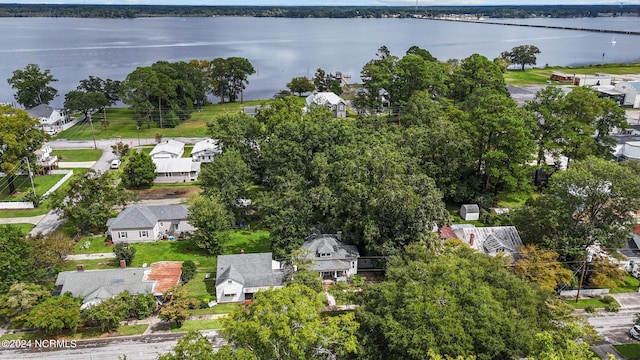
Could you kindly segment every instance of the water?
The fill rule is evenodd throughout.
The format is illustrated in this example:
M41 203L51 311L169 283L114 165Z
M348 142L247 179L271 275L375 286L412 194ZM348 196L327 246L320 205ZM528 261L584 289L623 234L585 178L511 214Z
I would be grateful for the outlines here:
M59 81L53 84L61 94L52 102L52 106L61 106L66 92L75 89L79 81L91 75L121 81L136 67L149 65L159 60L178 61L236 56L248 58L256 69L244 94L245 99L270 98L294 76L313 76L317 68L350 75L356 83L363 65L374 57L378 48L384 44L396 55L401 56L412 44L426 49L439 59L464 58L476 52L492 59L518 45L529 44L539 46L538 65L575 65L640 61L640 36L616 35L616 45L611 44L612 35L589 32L412 19L313 19L239 18L149 18L127 19L37 18L0 18L0 86L0 102L12 102L14 92L6 82L13 70L22 69L29 63L38 64L41 69L49 69ZM594 19L557 19L509 20L504 21L531 21L540 24L617 29L640 30L638 18L598 18Z

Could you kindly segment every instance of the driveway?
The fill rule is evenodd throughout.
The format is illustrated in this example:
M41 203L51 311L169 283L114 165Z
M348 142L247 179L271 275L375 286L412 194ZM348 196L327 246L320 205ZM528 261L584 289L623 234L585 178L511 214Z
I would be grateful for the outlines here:
M640 293L633 293L611 294L621 305L620 311L616 313L614 312L599 312L593 315L586 314L588 322L593 326L603 340L591 348L603 359L607 359L607 353L614 354L617 359L624 359L615 350L612 345L615 344L636 344L640 342L630 337L629 331L633 325L636 318L636 314L640 313Z

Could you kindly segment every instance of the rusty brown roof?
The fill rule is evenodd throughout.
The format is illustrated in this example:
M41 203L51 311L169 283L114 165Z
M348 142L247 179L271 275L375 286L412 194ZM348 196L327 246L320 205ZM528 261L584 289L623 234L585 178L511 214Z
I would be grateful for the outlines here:
M147 276L147 280L156 281L153 291L155 293L164 293L173 286L179 284L181 275L182 262L178 261L164 261L162 262L157 262L150 264L151 271Z

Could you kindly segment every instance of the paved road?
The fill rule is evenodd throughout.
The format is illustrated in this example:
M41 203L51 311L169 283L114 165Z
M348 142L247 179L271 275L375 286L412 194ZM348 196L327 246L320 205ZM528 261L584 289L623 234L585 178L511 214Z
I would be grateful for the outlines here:
M22 223L37 224L46 216L44 215L41 215L37 216L28 217L12 218L0 218L0 224L15 224Z
M118 360L119 356L126 355L128 359L137 360L152 360L157 359L158 355L172 350L178 340L185 333L171 333L169 334L123 337L108 338L88 340L77 340L73 349L73 343L69 343L69 348L52 349L18 349L0 350L0 359L4 360L27 359L72 360ZM224 341L218 336L216 331L201 331L208 338L212 341L215 348L224 345Z

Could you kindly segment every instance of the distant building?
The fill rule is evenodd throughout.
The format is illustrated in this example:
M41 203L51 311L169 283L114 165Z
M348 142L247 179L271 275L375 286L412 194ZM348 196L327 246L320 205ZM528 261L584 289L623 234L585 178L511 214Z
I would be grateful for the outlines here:
M149 155L154 159L181 158L184 153L184 148L185 144L181 142L174 140L166 140L157 144L152 150Z
M306 98L306 104L305 111L309 111L312 107L317 106L324 107L333 113L333 116L337 118L342 118L346 117L346 102L339 96L332 92L321 92L317 93L313 93Z
M54 169L58 168L58 161L59 163L58 157L52 154L52 149L49 143L44 143L41 148L35 151L36 159L36 165L40 166L44 172Z
M152 160L156 166L156 172L157 176L153 183L173 183L197 181L201 167L201 163L197 161L193 161L192 158L154 158Z
M208 163L213 161L215 156L222 152L217 140L213 139L208 139L197 142L191 152L191 158L195 161L204 163Z
M453 231L457 237L467 243L470 247L475 249L488 255L495 256L500 253L508 254L514 259L518 259L519 247L523 245L515 226L481 227L469 226L464 227L454 228Z
M55 109L48 105L45 104L41 104L31 109L27 110L28 113L31 117L39 120L41 129L50 135L54 135L61 131L66 130L84 119L84 117L82 117L71 119L64 109Z

